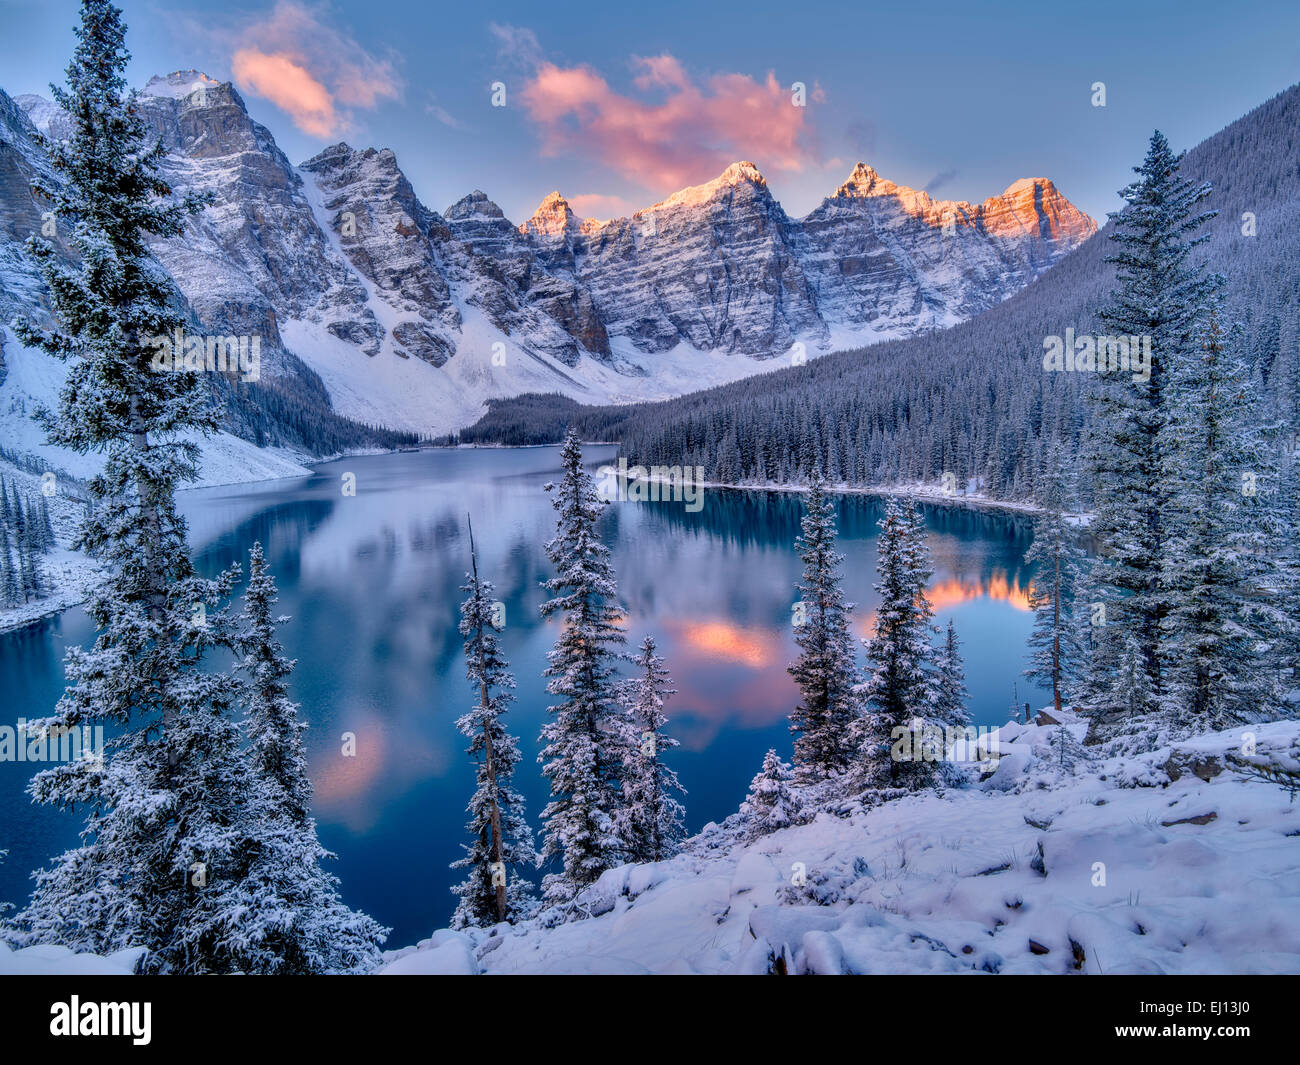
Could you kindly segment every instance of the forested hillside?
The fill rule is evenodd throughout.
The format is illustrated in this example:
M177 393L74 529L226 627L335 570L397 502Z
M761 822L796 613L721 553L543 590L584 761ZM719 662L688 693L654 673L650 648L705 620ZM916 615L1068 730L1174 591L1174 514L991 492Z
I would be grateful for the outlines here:
M631 463L702 465L709 480L728 483L801 481L819 463L832 481L863 485L936 482L948 471L963 485L978 477L980 490L998 498L1027 498L1036 492L1050 443L1059 440L1067 454L1076 454L1090 423L1088 405L1080 401L1090 374L1043 372L1044 337L1107 332L1096 316L1114 285L1112 222L1021 293L970 321L941 332L834 354L793 367L657 404L584 408L536 396L495 403L486 418L457 437L462 442L542 443L558 440L565 424L574 423L586 439L618 440ZM1226 319L1242 325L1238 340L1269 404L1292 425L1300 424L1300 102L1300 86L1293 86L1188 152L1181 171L1190 179L1214 184L1209 206L1218 212L1198 253L1227 277Z

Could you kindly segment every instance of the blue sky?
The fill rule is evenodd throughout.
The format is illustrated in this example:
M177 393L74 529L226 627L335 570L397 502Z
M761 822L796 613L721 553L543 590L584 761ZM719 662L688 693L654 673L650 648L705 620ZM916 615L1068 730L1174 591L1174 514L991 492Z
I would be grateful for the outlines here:
M832 192L860 159L894 181L931 191L936 197L982 201L1021 177L1050 176L1069 199L1099 219L1118 205L1117 194L1156 126L1178 147L1189 147L1300 78L1300 5L1293 0L1224 4L1193 0L951 3L793 2L513 3L441 4L347 0L220 5L124 0L135 85L160 72L193 67L237 84L254 118L268 127L296 163L337 141L392 148L423 201L439 211L475 187L485 191L520 222L551 189L560 189L581 213L607 218L654 202L681 185L707 181L733 159L752 159L789 212L801 216ZM11 94L46 91L67 63L78 4L69 0L0 0L0 86ZM506 107L491 106L495 82L505 84ZM1106 86L1106 107L1092 106L1094 82ZM805 85L804 107L794 105L794 82Z

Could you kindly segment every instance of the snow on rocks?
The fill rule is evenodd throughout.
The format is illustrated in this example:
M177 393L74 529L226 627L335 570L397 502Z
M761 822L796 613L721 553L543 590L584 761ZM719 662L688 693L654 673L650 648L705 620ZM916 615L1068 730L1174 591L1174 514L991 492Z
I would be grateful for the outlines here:
M414 947L384 953L384 961L375 975L473 975L479 972L472 942L465 934L443 929Z

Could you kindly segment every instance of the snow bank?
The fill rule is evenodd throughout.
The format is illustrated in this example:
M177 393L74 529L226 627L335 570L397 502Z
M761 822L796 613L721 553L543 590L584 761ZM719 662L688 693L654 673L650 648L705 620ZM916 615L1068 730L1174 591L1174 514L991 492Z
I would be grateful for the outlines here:
M147 952L141 948L126 949L104 957L87 953L77 954L65 947L42 945L13 950L0 940L0 975L35 975L39 976L58 975L132 975L138 960Z
M1300 766L1300 721L1258 725L1209 734L1132 757L1091 758L1070 775L1052 765L1053 733L1082 724L1068 719L1059 726L1006 726L1018 753L1001 789L972 788L913 796L839 816L821 812L810 823L746 842L739 817L708 826L672 861L610 870L577 901L584 918L548 928L546 920L462 932L443 929L412 947L386 953L377 975L715 973L719 974L1074 973L1300 973L1300 808L1281 787L1244 778L1228 759L1250 749L1255 757ZM103 959L49 946L13 951L0 944L0 974L130 972L140 952L127 950Z
M1279 787L1245 779L1224 760L1253 737L1259 756L1277 757L1300 748L1300 722L1259 725L1211 734L1137 756L1088 761L1071 776L1056 767L1051 739L1060 727L1079 738L1083 724L1070 719L1055 727L1008 725L995 785L910 797L840 817L822 812L811 823L745 843L734 820L696 836L670 863L612 870L578 900L591 917L546 929L538 923L438 935L414 948L389 954L384 973L451 971L501 973L1300 973L1300 807Z

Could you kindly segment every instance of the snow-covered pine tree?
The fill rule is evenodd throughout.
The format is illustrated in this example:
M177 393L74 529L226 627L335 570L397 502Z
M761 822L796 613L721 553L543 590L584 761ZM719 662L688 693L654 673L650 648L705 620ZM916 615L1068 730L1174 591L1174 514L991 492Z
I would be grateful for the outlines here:
M753 838L799 823L798 804L790 786L794 776L792 768L781 760L774 749L768 749L759 772L753 779L747 796L739 810L747 819L748 837Z
M1063 773L1073 774L1080 765L1087 762L1090 758L1089 752L1073 735L1065 725L1055 726L1049 742L1051 754L1051 764Z
M891 497L887 502L877 546L879 580L874 587L881 597L874 634L866 643L870 674L859 690L864 709L858 726L860 779L863 787L920 789L934 783L936 772L934 745L927 739L926 719L930 713L932 608L924 590L932 573L922 520L911 500L902 503ZM899 744L904 756L895 757L894 747Z
M256 541L250 550L250 566L239 630L234 638L242 684L241 699L251 762L257 774L280 787L284 809L296 822L303 823L308 819L312 787L308 777L301 736L308 726L298 718L298 705L288 697L288 679L296 663L285 658L275 629L289 619L271 615L278 598L274 578L269 569L261 543Z
M29 518L23 538L24 553L27 561L28 579L31 592L35 598L40 598L45 592L45 574L43 560L45 550L43 530L37 519L37 513L35 507L29 507Z
M1129 632L1125 636L1119 655L1118 684L1116 688L1123 698L1121 719L1119 730L1131 734L1142 729L1142 724L1136 720L1150 704L1151 694L1144 644L1135 633Z
M1276 429L1256 421L1261 405L1248 370L1225 336L1214 309L1203 324L1199 357L1182 362L1175 385L1179 402L1173 418L1179 444L1175 511L1162 577L1170 593L1170 610L1163 620L1165 643L1177 651L1169 658L1167 696L1172 719L1185 733L1220 728L1273 715L1283 706L1269 636L1287 630L1286 579L1276 559L1285 534L1280 514L1279 471L1275 453Z
M556 493L552 503L558 515L556 536L544 546L556 574L542 585L554 596L541 606L542 617L560 616L560 632L545 672L548 692L560 700L548 708L550 719L541 732L543 772L550 784L551 800L541 815L545 828L541 858L561 857L563 871L545 876L542 889L547 903L562 904L623 859L617 821L622 802L620 789L624 739L614 666L621 654L615 649L624 642L615 576L607 548L597 535L602 503L582 464L581 447L576 431L568 431L561 453L562 480L546 487Z
M827 493L820 467L813 469L796 549L803 563L802 578L798 584L800 620L795 629L795 639L802 653L788 671L799 687L800 699L790 716L796 774L801 781L809 783L846 770L853 761L852 730L859 713L855 693L858 677L848 619L854 605L845 601L840 585L843 556L835 551L836 528L835 501Z
M1100 317L1117 336L1150 339L1150 376L1145 381L1128 368L1098 370L1093 395L1096 420L1091 461L1096 479L1096 514L1091 530L1101 543L1094 576L1108 607L1107 625L1097 634L1124 649L1134 639L1140 651L1151 703L1139 707L1140 713L1163 709L1171 650L1164 621L1172 606L1162 575L1171 545L1170 525L1179 485L1173 390L1180 364L1196 350L1196 328L1219 279L1206 275L1203 263L1192 262L1192 253L1208 236L1194 234L1214 213L1198 213L1198 205L1209 195L1210 186L1193 184L1179 175L1180 160L1159 130L1152 135L1144 162L1134 170L1139 178L1120 191L1127 205L1115 218L1114 240L1119 250L1107 260L1116 264L1118 286ZM1122 693L1123 701L1134 706L1132 688Z
M57 544L57 539L54 532L47 500L43 495L40 500L39 513L39 518L42 535L42 542L43 550L48 551L54 548Z
M273 616L278 591L259 542L250 551L249 579L237 630L233 636L238 696L244 712L243 731L246 743L237 771L232 772L225 819L227 834L236 839L236 866L220 882L211 877L184 932L196 955L208 955L208 971L271 974L363 973L376 967L387 931L365 914L350 910L339 897L337 879L320 865L334 856L321 845L309 809L312 792L302 740L306 726L289 696L288 681L296 662L286 659L275 630L289 619Z
M70 648L64 663L68 686L53 715L34 728L105 725L110 732L105 759L58 764L36 774L28 788L37 803L87 811L82 841L37 874L34 895L17 919L26 943L51 942L102 953L135 946L148 947L150 966L167 971L212 971L218 951L189 934L207 882L221 884L241 862L228 831L228 795L235 794L238 740L226 677L199 668L205 652L224 636L227 619L219 607L233 587L233 571L213 581L195 576L173 494L178 484L194 477L197 449L190 435L215 425L198 378L188 373L155 373L148 339L180 327L170 280L148 251L148 237L177 237L198 201L167 202L170 190L157 173L162 147L146 148L144 120L125 93L125 33L119 10L105 0L84 0L67 90L53 90L71 125L69 139L48 145L50 162L63 181L38 190L51 201L63 235L77 253L73 263L61 262L51 244L33 235L28 244L50 290L61 329L46 334L29 322L16 323L22 341L74 362L54 412L39 412L50 443L103 456L103 469L87 483L94 505L77 542L108 565L111 574L92 596L87 610L99 632L91 649Z
M1275 682L1281 691L1293 693L1300 690L1300 452L1295 445L1300 428L1286 426L1286 440L1279 465L1279 490L1277 494L1277 513L1283 535L1274 557L1283 586L1278 599L1286 612L1287 624L1272 638L1275 651L1273 666ZM1293 716L1298 709L1293 694L1287 702Z
M486 927L504 921L512 923L528 916L536 906L531 883L524 878L520 870L537 864L532 835L525 817L523 796L512 787L512 777L521 757L517 739L506 730L503 718L513 700L514 681L493 624L493 584L479 577L470 528L471 568L462 590L469 594L461 606L460 632L463 637L468 679L477 688L475 709L457 719L457 728L472 741L467 751L476 764L476 789L467 807L472 817L466 826L472 841L451 868L469 870L466 880L452 889L460 898L451 923L453 928Z
M5 902L0 902L0 932L3 932L6 914L14 908L12 903ZM0 864L3 864L8 855L8 849L0 849Z
M8 606L17 605L20 598L19 583L18 575L11 552L8 527L0 525L0 602Z
M969 693L965 684L965 675L954 620L949 618L944 641L935 654L934 694L932 704L931 716L939 725L963 728L971 723L968 707Z
M1074 695L1073 684L1082 666L1083 652L1078 642L1078 626L1075 611L1084 555L1074 532L1065 519L1069 498L1064 467L1058 451L1054 449L1039 500L1039 510L1034 521L1033 543L1025 556L1026 563L1037 563L1038 571L1030 586L1029 605L1035 616L1033 628L1027 642L1031 652L1030 665L1023 673L1026 677L1052 689L1054 707L1059 714L1064 699Z
M679 741L663 733L667 721L663 702L676 691L669 687L669 675L652 636L647 635L633 660L637 673L625 685L623 693L627 716L628 736L625 744L623 788L623 834L629 861L660 862L674 855L684 835L685 808L673 793L685 794L675 771L662 762L662 753L680 745Z

